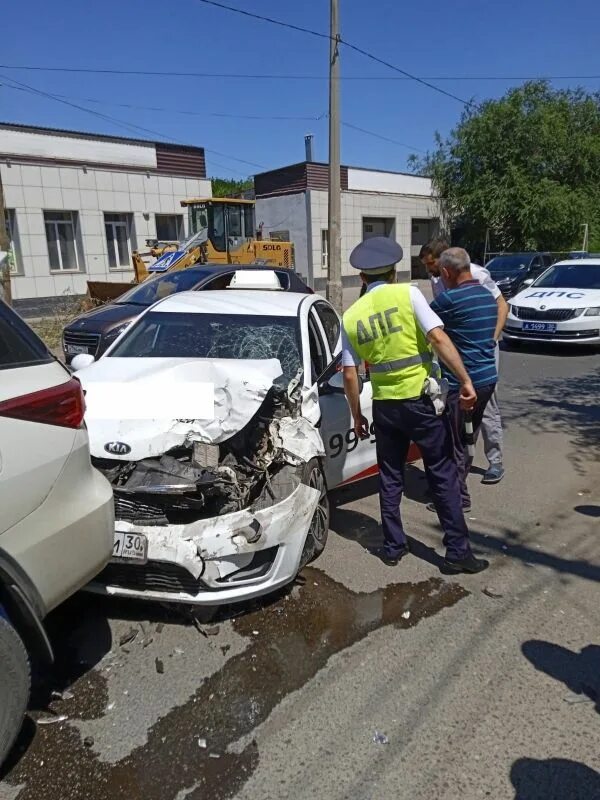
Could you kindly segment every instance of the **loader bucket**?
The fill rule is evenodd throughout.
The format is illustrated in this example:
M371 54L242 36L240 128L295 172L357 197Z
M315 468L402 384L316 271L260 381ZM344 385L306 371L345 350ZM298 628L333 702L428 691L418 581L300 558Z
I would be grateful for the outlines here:
M136 283L92 281L87 281L88 292L86 300L90 308L92 308L114 300L130 289Z

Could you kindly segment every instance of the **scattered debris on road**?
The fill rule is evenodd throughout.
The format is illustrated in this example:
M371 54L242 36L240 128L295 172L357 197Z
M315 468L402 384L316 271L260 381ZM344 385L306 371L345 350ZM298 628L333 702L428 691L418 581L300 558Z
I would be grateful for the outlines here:
M401 614L402 618L407 620L410 618L411 614L412 613L408 610L404 612Z
M68 716L64 714L61 715L44 717L37 719L36 724L41 725L48 725L63 722L67 720Z
M53 690L51 693L51 698L54 700L62 700L64 701L73 699L74 697L73 693L67 690L62 691Z
M160 674L164 674L164 664L162 660L157 657L155 660L155 668L157 673Z
M94 745L94 738L91 736L86 736L83 741L83 743L84 747L89 748L93 747Z
M594 702L593 698L588 697L584 694L578 694L573 692L563 698L564 701L571 705L575 704L590 703Z
M202 738L198 739L198 746L202 749L206 749L207 747L207 741L205 738Z
M482 591L482 593L491 598L496 599L500 599L505 595L494 588L486 586Z
M131 627L129 631L122 635L119 639L119 645L122 647L127 644L133 641L137 636L139 632L139 629Z
M389 739L386 734L380 732L376 730L374 734L372 739L373 743L385 745L389 744Z

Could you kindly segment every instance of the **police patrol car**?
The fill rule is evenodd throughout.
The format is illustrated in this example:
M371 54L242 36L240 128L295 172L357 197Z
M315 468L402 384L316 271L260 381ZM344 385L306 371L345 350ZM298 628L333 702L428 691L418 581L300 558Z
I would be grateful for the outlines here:
M525 341L600 345L600 259L579 259L556 263L509 301L509 312L503 333L504 341L511 345Z
M185 292L167 297L146 310L94 364L91 355L77 355L72 364L86 391L86 418L94 464L110 479L114 491L116 525L113 561L90 588L103 593L185 603L214 605L258 597L292 581L301 567L323 550L327 538L329 518L327 490L372 475L377 471L370 381L362 382L361 409L371 423L371 436L362 440L356 436L344 392L340 363L340 320L332 306L319 296L272 290L245 291L230 289L201 293Z

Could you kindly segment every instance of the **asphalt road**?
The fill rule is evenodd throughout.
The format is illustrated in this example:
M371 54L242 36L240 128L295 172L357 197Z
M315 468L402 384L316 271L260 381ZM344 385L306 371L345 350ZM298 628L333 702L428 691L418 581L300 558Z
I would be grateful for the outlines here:
M304 572L291 590L262 604L228 611L197 629L180 612L150 605L77 596L52 616L51 627L60 659L54 672L38 684L27 723L2 776L0 800L117 800L250 799L405 800L513 800L593 800L600 797L600 467L600 354L529 352L502 352L502 405L506 430L506 479L496 487L482 487L477 471L469 479L474 503L469 523L476 548L490 558L493 566L483 575L450 579L438 573L442 541L435 517L424 508L424 479L419 468L410 468L407 496L401 508L416 551L397 568L387 568L365 551L379 536L377 503L372 482L334 496L329 544L323 556ZM53 715L68 718L48 725L40 724Z

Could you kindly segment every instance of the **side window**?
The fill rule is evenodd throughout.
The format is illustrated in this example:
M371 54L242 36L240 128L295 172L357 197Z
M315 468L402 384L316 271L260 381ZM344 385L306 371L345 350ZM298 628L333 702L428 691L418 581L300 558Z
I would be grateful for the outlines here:
M553 259L551 255L547 255L543 256L543 265L544 269L545 269L553 264Z
M328 360L324 343L317 325L315 324L312 309L308 318L308 328L310 352L312 376L311 380L314 383L317 379L326 369Z
M219 290L226 289L229 285L233 277L234 273L225 273L217 276L211 280L206 283L202 285L201 290Z
M42 342L27 326L19 317L0 301L0 369L19 368L32 365L43 364L52 362L53 358Z
M324 302L316 302L315 309L318 315L328 340L331 352L334 353L338 342L340 331L340 321L334 309Z
M534 271L538 271L541 267L541 257L537 256L531 261L530 268Z

